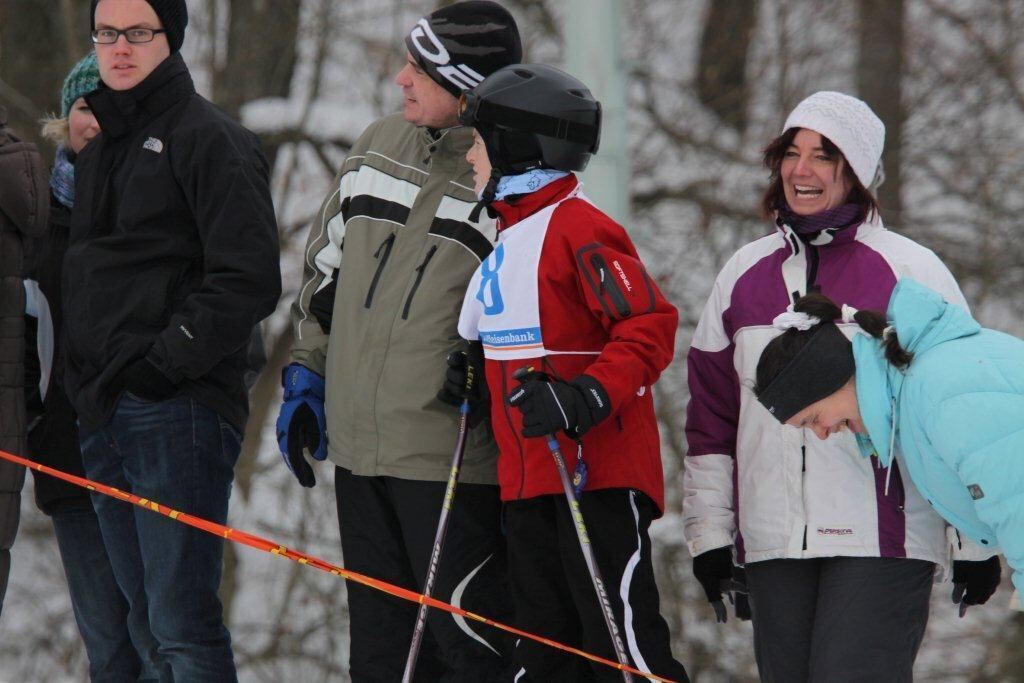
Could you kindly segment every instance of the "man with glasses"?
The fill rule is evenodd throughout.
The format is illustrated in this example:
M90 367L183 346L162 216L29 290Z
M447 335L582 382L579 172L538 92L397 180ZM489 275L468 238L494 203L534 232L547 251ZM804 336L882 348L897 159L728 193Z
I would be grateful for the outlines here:
M495 221L474 215L473 171L464 157L472 142L472 131L458 125L458 96L498 69L521 60L520 36L512 15L495 2L473 1L448 4L416 22L405 39L405 61L394 82L401 88L403 111L374 122L354 144L310 232L301 294L292 309L296 340L284 375L285 397L277 427L284 459L304 487L316 483L304 453L335 463L334 480L345 567L419 591L423 588L457 437L458 413L438 393L446 357L462 345L455 324L469 278L493 247ZM496 469L497 452L488 421L471 429L434 590L435 597L498 620L509 619L510 608ZM350 581L348 591L351 634L350 674L354 681L401 681L418 608ZM508 637L436 609L431 611L415 680L480 681L512 680ZM473 414L489 413L476 399Z
M256 325L273 311L280 293L278 236L268 183L269 169L256 137L197 94L180 51L188 18L185 0L92 0L93 37L102 84L85 98L103 130L76 158L76 192L69 246L64 263L65 387L79 416L83 458L87 477L199 517L224 524L235 464L248 412L246 374L257 369L252 360ZM224 540L105 496L93 500L116 578L128 597L142 584L166 680L220 683L237 680L231 647L218 595Z

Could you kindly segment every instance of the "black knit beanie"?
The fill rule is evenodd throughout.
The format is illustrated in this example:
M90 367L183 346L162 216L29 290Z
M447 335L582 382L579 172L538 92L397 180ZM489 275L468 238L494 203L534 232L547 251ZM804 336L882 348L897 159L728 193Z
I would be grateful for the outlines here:
M486 0L468 0L443 7L420 19L406 38L406 45L413 58L430 77L455 97L474 87L499 68L522 61L522 49L518 28L512 15L497 3Z
M176 52L180 49L183 42L185 30L188 23L187 5L185 0L146 0L153 8L166 32L166 36L172 53ZM95 11L99 0L91 0L91 9L90 14L91 30L95 30Z

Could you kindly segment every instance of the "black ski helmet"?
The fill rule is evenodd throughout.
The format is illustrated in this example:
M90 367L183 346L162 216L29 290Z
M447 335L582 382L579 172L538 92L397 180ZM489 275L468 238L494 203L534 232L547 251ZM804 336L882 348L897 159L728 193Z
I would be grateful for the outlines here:
M601 107L585 85L574 77L556 68L541 64L516 64L499 69L472 90L463 94L460 103L460 122L477 130L485 144L492 167L501 175L514 175L538 168L547 168L565 171L582 171L598 148L600 139Z

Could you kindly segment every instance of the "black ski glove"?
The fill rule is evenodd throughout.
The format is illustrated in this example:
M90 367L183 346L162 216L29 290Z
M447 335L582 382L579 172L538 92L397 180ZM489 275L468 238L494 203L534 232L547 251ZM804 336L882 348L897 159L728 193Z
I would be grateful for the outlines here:
M736 616L742 620L749 619L749 604L746 600L745 574L742 569L733 566L732 546L725 546L700 554L693 559L693 574L701 585L709 602L715 611L717 621L724 624L727 620L727 612L723 600L723 592L729 595L729 600L733 601L732 593L736 593L743 597L743 606L738 599L735 603Z
M562 430L571 438L576 438L584 434L597 423L608 416L611 411L610 401L604 389L596 379L584 374L569 382L554 380L548 382L533 380L526 381L508 396L507 400L511 406L519 408L523 417L522 436L527 437L541 437Z
M140 399L153 402L163 401L172 397L178 393L178 385L144 357L136 360L122 372L121 377L125 390Z
M438 400L456 407L460 407L464 399L468 397L470 409L468 416L468 424L471 429L490 416L490 396L484 372L484 356L481 342L470 342L465 351L456 351L449 354L446 360L447 364L444 383L437 394ZM473 382L468 392L466 387L467 377L467 368L473 368Z
M952 602L959 605L959 616L963 617L969 605L978 605L986 603L1000 585L1001 577L1001 565L999 556L994 556L986 560L978 561L954 560Z

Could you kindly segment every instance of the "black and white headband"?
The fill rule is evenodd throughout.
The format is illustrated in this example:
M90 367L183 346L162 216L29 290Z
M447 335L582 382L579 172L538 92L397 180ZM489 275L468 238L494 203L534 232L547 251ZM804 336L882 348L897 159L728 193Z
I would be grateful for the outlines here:
M851 343L833 321L822 325L820 319L803 312L795 312L791 305L786 311L775 318L772 325L781 330L797 329L804 332L818 326L804 346L770 384L757 395L758 399L780 423L784 423L809 405L829 396L842 387L854 373L855 367ZM851 320L856 310L843 305L843 322Z

